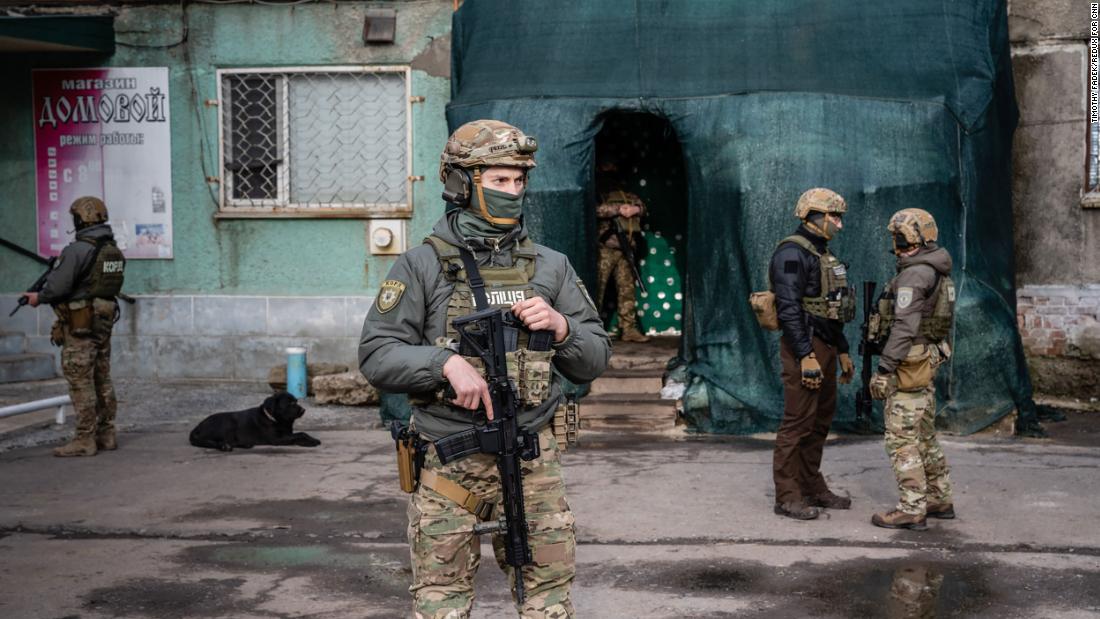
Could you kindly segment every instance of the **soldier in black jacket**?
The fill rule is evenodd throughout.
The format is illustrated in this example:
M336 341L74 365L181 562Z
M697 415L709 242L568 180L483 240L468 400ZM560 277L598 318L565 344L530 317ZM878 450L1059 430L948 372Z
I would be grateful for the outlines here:
M828 251L827 242L841 229L846 203L840 195L828 189L814 188L805 192L796 204L795 214L803 222L793 235L780 242L771 260L769 274L782 333L780 352L784 390L784 416L777 433L773 458L773 475L776 491L774 513L798 519L815 519L822 508L849 509L851 501L830 491L820 471L823 446L836 409L837 364L841 368L840 382L849 383L854 375L854 366L848 353L848 344L843 334L843 324L855 316L855 299L847 283L846 266Z

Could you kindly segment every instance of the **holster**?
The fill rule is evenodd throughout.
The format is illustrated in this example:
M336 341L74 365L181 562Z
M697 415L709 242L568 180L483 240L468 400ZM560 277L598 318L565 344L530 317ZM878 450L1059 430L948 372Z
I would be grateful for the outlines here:
M400 487L403 492L412 493L416 491L420 476L420 472L423 466L426 444L415 431L396 420L391 423L391 435L394 439L396 444L398 474Z

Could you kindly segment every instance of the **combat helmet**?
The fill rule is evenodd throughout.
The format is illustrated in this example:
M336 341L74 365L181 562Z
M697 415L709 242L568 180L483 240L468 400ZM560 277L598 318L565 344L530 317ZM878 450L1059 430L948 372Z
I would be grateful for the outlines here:
M622 205L627 205L636 206L640 208L644 208L644 203L638 195L621 190L615 190L606 194L602 199L603 204Z
M913 246L922 246L930 242L935 242L938 238L938 227L932 215L923 209L915 208L906 208L895 213L890 219L887 228L894 240L895 251L906 249Z
M91 196L84 196L76 199L71 205L69 210L78 228L83 228L92 225L108 221L108 211L103 201L97 197Z
M820 187L810 189L803 193L796 204L795 215L804 222L805 226L828 240L834 236L839 227L821 217L813 218L814 214L826 215L830 214L838 216L843 215L847 209L846 201L837 193L829 189Z
M533 168L536 164L533 155L537 148L537 141L510 124L495 120L478 120L461 125L449 138L441 157L439 177L444 183L443 199L449 203L464 207L470 204L473 192L477 191L481 217L492 223L502 225L514 225L519 220L491 216L486 208L481 180L481 169L496 166L515 167L525 169Z
M795 217L804 220L808 218L812 212L839 214L844 214L847 209L846 201L837 193L827 188L812 188L803 193L796 204L795 211Z

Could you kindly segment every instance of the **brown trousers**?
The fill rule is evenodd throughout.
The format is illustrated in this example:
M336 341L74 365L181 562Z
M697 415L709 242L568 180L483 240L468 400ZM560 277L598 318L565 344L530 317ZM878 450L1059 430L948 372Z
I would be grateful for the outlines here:
M800 364L787 340L781 337L780 353L784 391L784 415L776 436L773 458L773 476L777 503L796 502L803 498L826 492L828 488L820 469L823 449L830 425L835 413L837 394L837 370L836 349L815 336L811 343L823 373L823 381L820 389L812 390L802 387Z

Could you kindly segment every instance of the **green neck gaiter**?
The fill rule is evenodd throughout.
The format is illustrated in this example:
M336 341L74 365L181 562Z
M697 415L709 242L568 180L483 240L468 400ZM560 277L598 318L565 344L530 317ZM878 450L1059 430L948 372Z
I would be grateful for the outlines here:
M481 217L477 192L473 191L470 205L459 213L458 220L458 230L463 236L485 238L497 237L513 229L516 225L495 225ZM525 191L515 195L483 187L486 209L491 216L499 218L519 219L521 217Z

